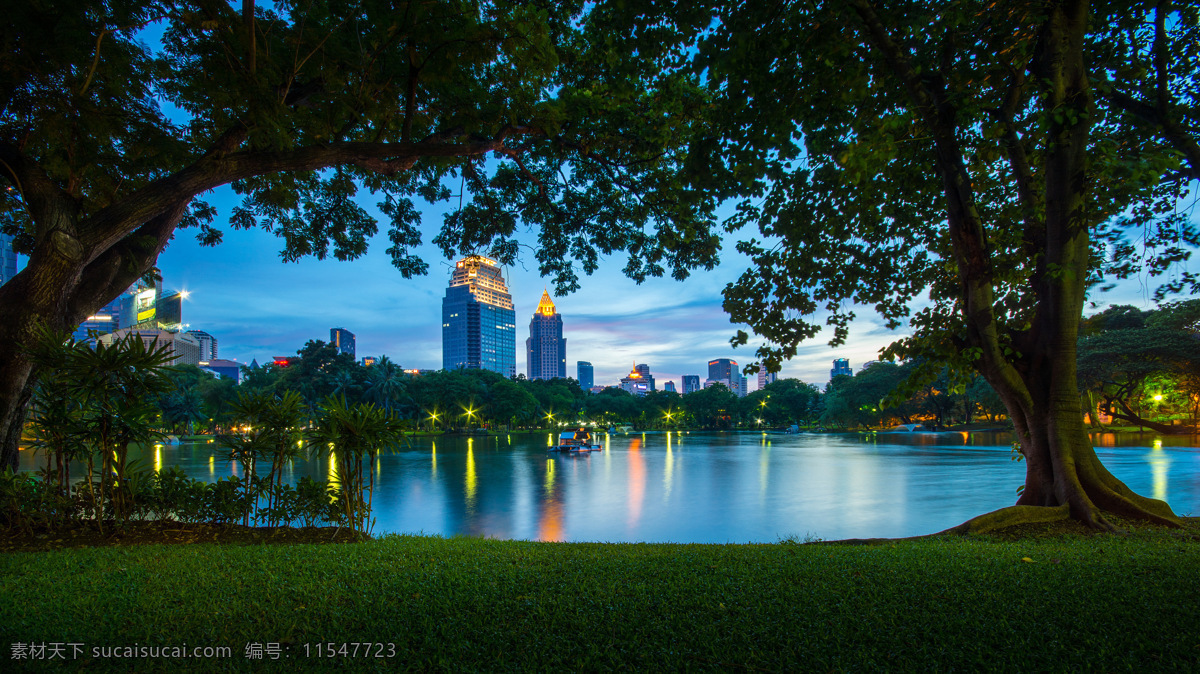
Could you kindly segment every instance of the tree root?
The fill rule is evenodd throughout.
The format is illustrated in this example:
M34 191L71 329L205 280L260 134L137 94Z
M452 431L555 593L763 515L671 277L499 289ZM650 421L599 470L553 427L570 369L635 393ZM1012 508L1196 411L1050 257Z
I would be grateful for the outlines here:
M961 524L933 535L956 534L960 535L979 534L1024 524L1045 523L1070 519L1069 506L1065 504L1055 507L1020 505L1010 506L975 517Z

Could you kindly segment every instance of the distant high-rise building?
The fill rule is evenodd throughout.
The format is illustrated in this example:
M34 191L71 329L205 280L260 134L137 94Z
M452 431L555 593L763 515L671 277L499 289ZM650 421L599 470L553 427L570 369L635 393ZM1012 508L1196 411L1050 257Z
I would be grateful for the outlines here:
M765 368L765 366L760 366L760 369L757 374L758 384L758 390L762 390L768 385L777 381L778 373L768 373Z
M349 331L339 327L330 329L330 344L334 346L340 354L349 355L353 360L356 356L355 335Z
M726 358L720 358L708 362L708 379L716 381L725 380L733 380L735 376L734 373L738 372L737 362Z
M594 385L594 370L591 362L581 361L577 361L577 379L582 389L586 391L590 390Z
M684 395L701 390L701 385L699 375L682 375L682 394Z
M649 365L645 364L636 364L634 369L648 385L650 391L656 391L656 386L655 379L651 374Z
M643 396L653 390L652 385L639 371L636 364L628 375L620 380L620 388L633 394L639 396Z
M721 383L738 396L745 396L747 392L747 380L743 377L737 362L726 358L720 358L708 362L708 378L705 388L714 383Z
M140 281L134 284L121 299L121 307L119 323L121 329L162 330L177 332L183 327L182 312L182 300L187 297L186 291L164 291L159 280L152 283Z
M375 357L371 356L363 356L361 359L361 363L363 367L368 367L374 365L379 360Z
M12 244L14 238L10 235L0 234L0 285L2 285L15 276L17 272L17 255L13 249Z
M547 291L544 290L543 294L529 325L529 337L526 341L527 361L527 376L530 380L541 379L566 378L565 361L566 341L563 337L563 321Z
M676 393L676 387L673 381L667 381L664 385L664 392Z
M200 353L199 358L200 362L214 361L218 359L218 343L216 338L206 332L197 330L190 330L185 333L194 338L200 345Z
M443 369L476 368L498 372L508 377L515 377L515 314L511 298L497 262L482 256L470 255L457 262L444 298L442 310L443 350Z
M834 366L831 370L831 379L840 375L852 376L853 374L848 358L839 358L832 361Z

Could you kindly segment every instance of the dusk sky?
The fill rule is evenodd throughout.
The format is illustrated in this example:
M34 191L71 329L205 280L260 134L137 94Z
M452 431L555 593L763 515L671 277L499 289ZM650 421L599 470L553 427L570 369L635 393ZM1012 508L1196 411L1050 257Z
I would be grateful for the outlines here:
M430 266L429 275L406 281L389 263L385 231L377 235L368 254L352 262L308 259L286 264L279 258L280 240L264 230L240 231L225 228L225 241L215 249L198 246L192 230L181 230L159 261L166 288L188 290L191 294L184 307L184 318L191 328L207 331L219 340L220 356L248 363L255 357L262 364L274 356L293 355L309 338L328 341L330 327L343 327L356 334L358 356L385 354L405 368L436 369L441 367L441 303L453 264L428 242L420 251ZM659 384L689 374L707 376L707 360L728 356L743 365L752 360L753 348L732 349L727 342L737 329L721 309L721 290L745 269L747 260L735 252L730 238L720 266L710 272L698 272L682 283L664 277L637 284L621 275L624 257L610 257L595 276L581 278L581 291L554 300L563 319L567 348L567 376L576 376L576 360L593 362L596 385L616 384L636 363L648 363ZM821 333L780 374L824 386L834 358L847 357L856 371L904 331L889 331L864 307L852 329L849 344L834 350L827 346L828 333ZM547 282L538 275L532 251L525 251L522 264L505 270L517 317L517 372L526 372L524 345L530 319ZM1102 303L1129 303L1150 308L1151 285L1129 282L1117 291L1096 297ZM424 208L424 241L430 241L442 223L442 205ZM226 190L206 198L220 209L219 225L228 214L232 193ZM361 204L375 203L369 194L362 194Z

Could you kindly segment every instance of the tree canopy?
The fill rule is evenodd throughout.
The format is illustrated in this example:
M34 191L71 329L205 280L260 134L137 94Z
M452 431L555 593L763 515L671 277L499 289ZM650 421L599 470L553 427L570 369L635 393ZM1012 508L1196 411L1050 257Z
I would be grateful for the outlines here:
M392 261L403 276L424 273L427 264L412 253L431 227L420 216L419 201L453 203L433 240L446 252L484 252L510 264L517 257L519 228L535 232L538 267L564 291L576 287L579 273L592 273L602 256L627 250L626 274L637 279L713 266L720 241L711 230L713 199L679 180L680 169L688 160L687 141L705 108L699 74L686 67L698 30L708 25L704 7L660 11L653 1L623 3L387 0L242 2L240 12L224 1L86 0L79 2L19 3L0 29L0 181L0 225L29 259L26 268L0 289L0 463L12 464L29 388L30 361L18 349L39 322L57 330L74 326L146 273L178 228L191 228L206 245L221 241L218 215L233 228L262 227L279 235L285 261L307 256L356 259L381 224L354 196L368 191L384 215ZM202 197L225 184L243 198L232 212L219 214Z
M842 2L726 5L700 50L724 125L705 145L711 169L698 183L740 200L730 227L754 227L760 232L737 246L754 265L725 291L725 306L735 322L748 324L769 342L757 352L771 370L820 330L819 313L833 329L830 344L843 343L857 304L874 308L890 328L907 325L913 333L889 346L886 356L923 362L909 382L914 388L932 380L948 362L954 373L976 371L991 383L1012 417L1028 469L1020 505L1053 507L1095 527L1108 527L1102 510L1171 524L1170 508L1135 495L1099 464L1084 431L1075 373L1075 344L1087 290L1140 272L1160 277L1163 292L1200 289L1196 275L1173 265L1188 258L1200 235L1179 205L1200 177L1200 66L1200 10L1193 4L1114 2L879 2L852 0ZM1031 513L1018 507L988 520L995 523Z

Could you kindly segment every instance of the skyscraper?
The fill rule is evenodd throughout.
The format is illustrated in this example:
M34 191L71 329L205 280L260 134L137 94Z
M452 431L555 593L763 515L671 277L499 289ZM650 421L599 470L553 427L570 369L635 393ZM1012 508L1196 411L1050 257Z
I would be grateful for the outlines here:
M527 360L527 375L529 379L549 379L566 377L565 360L566 340L562 337L563 322L546 290L543 294L529 326L530 337L526 340Z
M190 330L185 333L193 338L200 344L199 358L200 362L206 362L218 360L218 340L207 332L196 330Z
M853 373L847 358L840 358L833 361L834 366L831 370L831 379L839 375L852 376Z
M443 301L443 369L476 368L498 372L508 377L515 377L515 314L511 298L497 262L482 256L470 255L457 262Z
M686 395L693 392L701 390L700 379L698 375L682 375L682 394Z
M664 385L664 391L671 393L677 393L675 385L673 381L667 381Z
M121 329L165 330L171 332L177 332L183 327L182 314L182 300L187 297L187 291L163 291L160 280L155 280L152 284L138 281L120 298L121 304L119 323Z
M355 335L349 331L339 327L330 329L330 344L337 348L340 354L344 354L349 355L353 360L356 356Z
M739 396L745 396L747 392L747 383L742 374L737 362L726 358L720 358L708 362L708 382L715 383L720 383ZM706 383L706 387L712 384Z
M0 285L2 285L15 276L17 272L17 256L12 247L13 237L9 235L0 234Z
M757 374L758 384L758 390L762 390L768 385L777 381L778 373L769 373L765 370L765 366L760 366L760 369Z
M648 386L650 391L656 391L656 382L650 371L649 364L635 364L634 370L640 375L642 379Z
M577 361L577 380L584 391L587 391L594 386L594 370L591 362L581 361Z
M652 390L650 383L644 378L635 365L633 370L625 377L620 380L620 388L636 396L643 396Z

